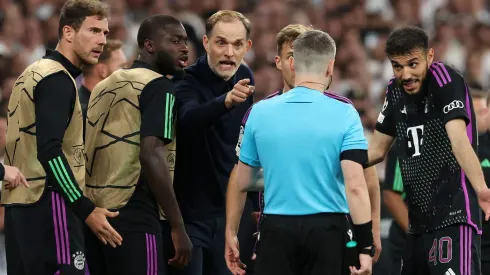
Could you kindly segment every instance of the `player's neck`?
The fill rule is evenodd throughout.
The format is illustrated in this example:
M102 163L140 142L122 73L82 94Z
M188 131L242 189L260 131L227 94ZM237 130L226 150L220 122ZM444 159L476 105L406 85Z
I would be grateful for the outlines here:
M282 93L285 93L292 89L294 87L290 87L285 80L283 82L283 86Z
M82 80L81 84L85 87L91 92L97 83L98 83L103 80L93 76L89 76L85 77L85 75L82 79Z
M59 52L66 58L74 65L79 68L81 67L82 63L81 61L73 50L68 47L61 41L59 41L55 49L55 50Z
M324 76L320 75L307 74L301 75L303 74L297 74L295 80L295 87L299 86L311 89L316 90L323 93L326 90L327 86L327 80Z
M145 52L141 52L138 57L137 60L144 62L150 65L154 68L156 68L155 63L156 63L154 59L151 55L150 55Z

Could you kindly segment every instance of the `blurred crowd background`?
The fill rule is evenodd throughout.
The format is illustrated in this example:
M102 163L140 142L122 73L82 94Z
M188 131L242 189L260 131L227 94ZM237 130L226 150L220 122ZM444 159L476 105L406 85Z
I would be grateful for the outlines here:
M238 10L249 18L253 25L252 36L253 46L244 59L254 72L256 84L256 98L260 99L282 88L282 78L274 63L276 52L276 33L287 24L296 23L309 25L328 32L337 42L337 53L334 79L329 91L351 98L359 112L368 138L375 125L376 119L384 98L385 85L393 75L391 66L384 53L384 44L391 30L398 26L406 24L419 25L430 34L430 46L435 49L436 59L447 63L458 69L465 77L470 86L490 91L490 0L107 0L111 8L110 29L109 38L118 39L124 42L124 50L130 62L136 58L136 35L140 23L145 17L155 14L171 14L183 22L190 39L190 64L204 52L201 41L204 30L205 19L214 12L223 9ZM9 97L16 78L29 64L42 57L47 49L54 49L57 43L59 11L65 0L0 0L0 115L0 148L4 149L6 128L5 113ZM391 219L383 210L383 237L386 237ZM380 164L377 169L382 183L384 177L384 166ZM0 275L4 266L0 256ZM0 220L0 232L3 225Z

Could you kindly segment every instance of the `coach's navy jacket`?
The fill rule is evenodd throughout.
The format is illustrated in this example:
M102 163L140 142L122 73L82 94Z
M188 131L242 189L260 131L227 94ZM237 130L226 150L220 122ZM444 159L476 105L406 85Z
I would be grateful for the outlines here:
M177 121L177 151L174 184L175 191L183 216L185 220L200 220L217 218L225 216L225 194L230 173L237 160L235 149L238 139L242 119L253 102L252 96L246 101L228 110L224 104L226 95L239 80L246 78L251 80L250 85L254 85L253 75L250 69L242 64L232 78L226 82L210 69L206 55L199 58L196 63L187 68L185 78L176 83Z

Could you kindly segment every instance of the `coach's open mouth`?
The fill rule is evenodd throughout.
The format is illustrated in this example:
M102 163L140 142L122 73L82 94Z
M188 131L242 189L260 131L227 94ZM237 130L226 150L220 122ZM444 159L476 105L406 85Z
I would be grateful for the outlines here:
M233 61L229 60L224 60L219 62L219 65L221 69L226 70L233 69L236 65L237 64Z

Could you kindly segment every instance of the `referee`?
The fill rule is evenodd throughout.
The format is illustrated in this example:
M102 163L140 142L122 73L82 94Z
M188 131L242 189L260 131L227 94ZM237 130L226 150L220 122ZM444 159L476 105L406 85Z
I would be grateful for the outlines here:
M249 114L240 152L240 160L237 171L237 185L242 192L259 188L255 177L262 166L264 173L265 218L262 225L257 251L257 261L254 267L256 275L269 274L343 274L342 266L344 261L341 251L346 244L343 237L348 228L345 214L350 213L352 217L359 255L360 268L350 267L351 274L370 274L372 269L373 241L370 203L362 166L367 162L367 145L359 115L347 99L323 91L330 84L333 71L336 46L332 38L324 32L314 30L303 33L294 42L294 57L289 58L290 65L295 71L295 87L286 94L257 103ZM238 256L238 243L231 244L234 254ZM338 118L329 121L329 116Z

